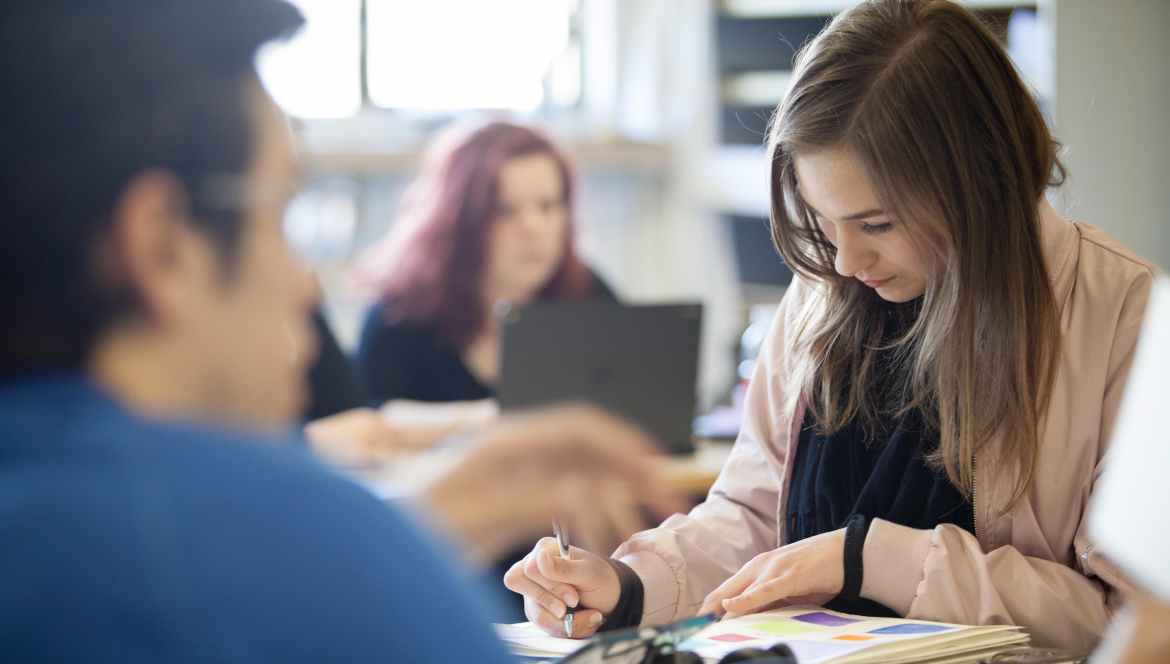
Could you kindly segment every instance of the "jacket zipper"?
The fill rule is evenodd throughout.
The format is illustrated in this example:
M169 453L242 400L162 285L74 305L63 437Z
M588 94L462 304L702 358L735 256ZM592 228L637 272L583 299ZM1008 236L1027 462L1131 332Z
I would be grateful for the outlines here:
M973 451L972 456L971 483L971 492L973 512L973 518L974 534L978 542L982 545L979 535L979 514L977 496L977 484L976 480L977 468L977 454ZM978 414L978 382L980 370L979 356L977 351L975 378L975 386L973 398L974 409Z
M974 530L974 534L977 540L981 542L979 538L979 522L978 505L976 489L976 470L977 454L973 453L972 460L972 481L971 485L972 493L973 520Z

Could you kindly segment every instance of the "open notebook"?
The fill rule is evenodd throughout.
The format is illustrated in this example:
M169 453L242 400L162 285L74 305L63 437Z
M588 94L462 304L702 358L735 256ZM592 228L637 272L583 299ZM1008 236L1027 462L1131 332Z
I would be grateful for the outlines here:
M967 626L911 620L854 616L809 606L786 608L711 624L679 645L679 650L693 650L706 661L716 662L726 654L744 648L766 648L783 642L791 649L800 664L939 664L977 660L1026 642L1029 637L1014 626ZM497 632L516 655L560 659L590 643L549 637L528 623L497 626Z

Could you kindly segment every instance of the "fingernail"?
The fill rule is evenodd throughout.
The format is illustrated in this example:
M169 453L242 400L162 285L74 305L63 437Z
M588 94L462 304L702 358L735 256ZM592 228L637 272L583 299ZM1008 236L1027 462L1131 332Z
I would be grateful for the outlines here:
M599 624L601 621L602 615L594 613L596 614L591 615L589 622L591 626Z
M554 615L559 619L563 619L566 610L564 606L558 605L554 605L553 610Z
M578 599L569 594L565 594L563 598L567 606L572 607L576 607L578 603Z
M730 599L725 599L721 601L721 605L726 609L729 605L731 601Z

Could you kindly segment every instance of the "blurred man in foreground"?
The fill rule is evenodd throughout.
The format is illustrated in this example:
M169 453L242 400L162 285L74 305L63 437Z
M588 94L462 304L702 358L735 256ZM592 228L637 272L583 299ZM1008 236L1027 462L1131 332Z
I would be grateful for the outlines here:
M310 277L290 258L281 234L281 209L296 187L296 162L283 119L259 86L251 64L256 47L299 26L297 11L277 0L133 0L85 2L14 0L0 8L0 251L0 652L18 661L501 661L506 659L477 607L436 553L391 511L360 489L270 442L303 402L303 369L315 352L307 318L312 302ZM566 519L585 538L625 537L638 526L638 503L662 513L674 507L653 481L644 435L593 410L576 408L502 421L463 462L416 500L447 534L485 561L547 527L553 513Z

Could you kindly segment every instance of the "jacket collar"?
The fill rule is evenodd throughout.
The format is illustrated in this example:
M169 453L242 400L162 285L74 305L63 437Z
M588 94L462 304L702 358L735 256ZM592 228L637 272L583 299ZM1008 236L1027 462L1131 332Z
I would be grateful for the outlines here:
M1058 307L1062 306L1072 286L1074 270L1070 268L1076 265L1075 247L1076 231L1075 222L1064 218L1053 209L1046 196L1039 203L1039 216L1042 250Z

